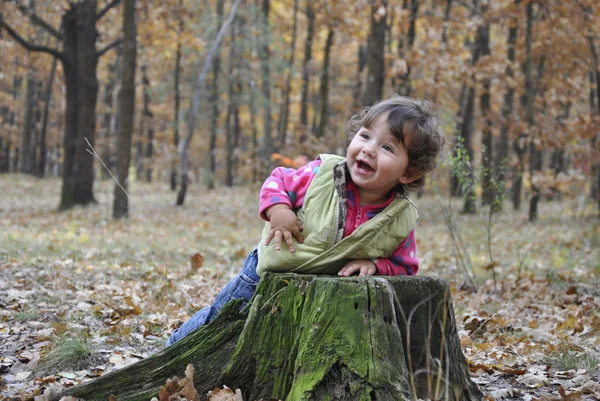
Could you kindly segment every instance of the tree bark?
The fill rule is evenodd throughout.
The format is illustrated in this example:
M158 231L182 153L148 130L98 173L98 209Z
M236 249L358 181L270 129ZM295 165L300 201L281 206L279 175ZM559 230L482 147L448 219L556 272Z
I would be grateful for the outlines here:
M30 174L33 172L33 168L35 161L35 155L33 141L33 137L35 128L34 117L34 109L36 102L36 91L37 81L33 75L33 70L30 68L27 73L25 103L25 107L23 119L23 131L21 139L20 156L20 165L19 172L26 174Z
M40 131L39 142L39 157L37 169L37 173L38 177L44 177L47 163L47 143L46 139L50 108L52 97L52 88L57 66L57 59L53 58L50 75L47 82L44 97L44 103L43 120Z
M159 386L174 375L181 375L188 363L195 365L194 386L203 397L210 389L224 385L240 389L246 400L277 399L296 401L315 399L346 400L372 400L451 399L465 401L482 399L482 394L470 378L468 367L460 346L449 287L444 280L428 277L353 277L349 278L288 274L267 274L260 282L254 299L239 313L239 300L228 303L214 321L163 351L144 360L90 382L66 390L64 394L88 400L106 400L112 393L121 401L143 400L156 396Z
M150 183L152 180L152 167L153 145L154 133L153 120L153 114L150 109L150 93L149 88L150 82L147 75L147 66L143 65L141 69L142 71L143 97L143 103L142 118L144 129L140 131L142 136L143 136L146 130L146 135L145 148L143 154L143 165L145 181Z
M416 25L418 14L419 0L411 0L410 12L409 27L407 35L408 45L406 50L408 53L412 52L416 38ZM405 96L410 96L412 91L411 76L412 63L408 63L406 73L402 75L399 87L398 86L397 92ZM403 54L399 56L406 59L406 54Z
M330 26L328 32L324 54L324 58L319 92L320 94L320 116L318 129L315 136L320 137L324 135L328 125L329 107L328 97L329 89L329 70L331 50L333 42L335 31L333 26Z
M353 88L352 97L353 98L352 111L354 113L359 112L364 105L361 105L360 99L362 98L362 89L363 71L366 65L367 61L367 54L365 45L361 44L358 48L357 57L357 69L356 82Z
M95 145L96 106L98 87L97 71L98 55L95 44L99 33L96 28L96 13L97 1L89 0L76 3L72 3L70 8L63 17L63 51L67 62L63 64L67 98L67 106L64 145L63 184L59 209L65 210L75 205L83 205L96 202L93 193L94 171L93 166L94 158L87 150Z
M385 67L384 58L387 8L387 2L383 1L381 2L374 2L371 9L370 30L368 41L367 57L368 69L366 87L364 99L364 105L369 106L382 99L383 93L383 87L385 76ZM385 11L383 14L378 11L382 6Z
M182 53L182 49L181 36L184 30L184 25L183 16L179 14L179 26L175 65L174 76L174 105L173 128L173 142L176 153L178 148L180 139L180 106L181 102L180 83L180 77ZM177 158L173 157L170 176L170 187L173 192L177 189ZM179 12L183 13L183 0L179 0Z
M525 39L526 49L524 68L525 84L525 95L524 104L526 112L526 120L529 132L528 146L530 155L530 178L532 194L529 204L529 210L528 214L530 222L537 220L538 204L540 197L540 189L534 184L533 175L537 161L537 151L533 141L533 136L531 131L534 126L534 112L535 86L533 80L533 56L532 52L533 32L533 2L528 2L526 9L526 35Z
M272 135L272 123L271 106L270 83L272 78L270 75L270 35L269 16L270 0L262 0L262 31L261 33L262 45L260 49L261 59L262 83L262 89L264 101L263 119L264 125L263 156L264 160L270 160L274 147Z
M120 126L117 149L117 178L114 189L113 218L120 218L127 217L129 213L128 196L127 192L128 184L128 176L131 154L131 144L134 125L135 95L135 81L137 46L137 30L135 12L135 0L123 0L123 18L122 27L124 40L122 76L119 105L119 116Z
M296 44L297 28L298 0L294 0L293 19L291 42L290 57L288 63L288 70L284 95L284 100L281 109L281 117L279 121L279 146L281 149L285 145L289 116L289 112L291 88L291 82L294 70L294 57Z
M208 189L214 189L216 180L216 144L219 115L219 84L218 86L220 67L220 55L216 53L212 65L212 74L213 74L210 86L210 97L211 109L210 128L209 151L209 169L210 177L208 183ZM221 28L224 9L224 0L217 0L217 20L218 28Z
M491 77L485 77L482 87L482 92L480 95L480 106L481 116L484 119L482 133L482 203L488 205L492 205L497 192L492 186L492 180L494 180L493 165L494 161L493 142L492 132L491 101L490 89L491 87ZM480 32L479 43L480 50L483 57L491 55L490 42L490 24L484 24Z
M308 127L308 97L310 77L309 74L309 63L312 58L312 42L314 37L315 27L315 14L313 0L306 0L306 5L307 33L304 51L304 55L302 75L301 104L301 108L300 121L303 126Z
M500 137L498 140L496 148L496 156L494 160L494 170L499 182L505 182L505 172L509 165L509 134L514 106L514 102L515 86L513 82L515 75L512 66L516 58L516 54L515 49L518 29L517 25L517 21L513 21L513 25L510 26L508 34L507 45L508 49L507 54L508 65L507 63L506 73L509 83L503 99L502 112L502 123L500 131ZM515 1L520 2L520 0Z

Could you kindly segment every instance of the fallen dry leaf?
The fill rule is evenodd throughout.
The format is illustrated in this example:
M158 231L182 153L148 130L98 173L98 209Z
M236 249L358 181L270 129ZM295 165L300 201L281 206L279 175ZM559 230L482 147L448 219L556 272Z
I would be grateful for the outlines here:
M180 384L183 388L179 391L179 395L183 396L189 401L200 401L197 391L194 386L193 382L194 368L192 364L188 364L185 372L186 378L182 380Z
M242 395L240 390L238 388L235 392L228 387L224 387L220 389L216 388L209 392L209 396L208 401L243 401Z

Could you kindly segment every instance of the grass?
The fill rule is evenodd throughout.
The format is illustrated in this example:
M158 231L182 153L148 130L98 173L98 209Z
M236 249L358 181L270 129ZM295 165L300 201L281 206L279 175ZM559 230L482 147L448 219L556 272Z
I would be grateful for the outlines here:
M24 309L26 310L21 311L16 314L14 319L18 322L22 322L33 321L39 319L40 315L39 311L36 309L30 308Z
M552 366L553 369L560 371L585 369L589 372L594 373L600 371L600 354L592 352L580 352L569 350L563 351L553 355L548 358L547 363Z
M64 371L78 371L89 367L95 363L99 362L100 358L96 350L87 337L71 338L64 335L55 339L49 352L41 358L40 363L37 368L37 372L46 374Z

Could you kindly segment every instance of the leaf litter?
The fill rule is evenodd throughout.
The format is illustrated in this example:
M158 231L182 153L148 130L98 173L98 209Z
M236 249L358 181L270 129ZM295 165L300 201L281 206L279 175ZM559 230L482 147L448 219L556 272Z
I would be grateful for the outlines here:
M48 400L61 389L94 378L137 361L162 349L169 334L198 309L210 303L219 290L237 273L247 253L257 244L262 224L257 216L256 196L258 188L223 188L210 192L192 187L185 208L172 207L172 195L159 185L132 183L132 194L143 213L133 210L128 221L111 220L112 183L98 182L96 193L100 205L56 213L57 180L30 181L28 176L17 182L0 176L5 193L0 208L0 399ZM416 200L421 216L417 230L422 274L440 276L450 282L461 342L472 376L489 399L560 400L566 401L600 399L600 257L597 220L568 214L569 201L540 203L540 222L528 225L525 213L504 212L497 217L493 235L494 263L487 258L484 216L461 216L459 225L472 258L478 288L474 291L463 285L466 279L454 260L452 245L436 199L427 196ZM83 369L39 373L37 368L62 336L86 340L93 347L95 359ZM193 377L178 381L178 399L193 399ZM239 392L226 388L212 390L212 400L242 400ZM19 186L23 180L29 192L25 203ZM179 393L186 384L189 392ZM492 269L496 274L496 283L492 279Z

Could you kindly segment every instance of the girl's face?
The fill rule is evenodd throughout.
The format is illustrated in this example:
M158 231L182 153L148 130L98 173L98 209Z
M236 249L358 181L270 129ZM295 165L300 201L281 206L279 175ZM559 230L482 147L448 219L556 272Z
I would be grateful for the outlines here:
M390 132L387 122L388 113L383 113L374 120L369 128L363 126L353 138L348 148L346 158L352 181L357 185L359 193L359 200L361 204L375 204L384 202L389 192L399 183L406 184L417 179L406 175L406 169L409 163L406 147Z

